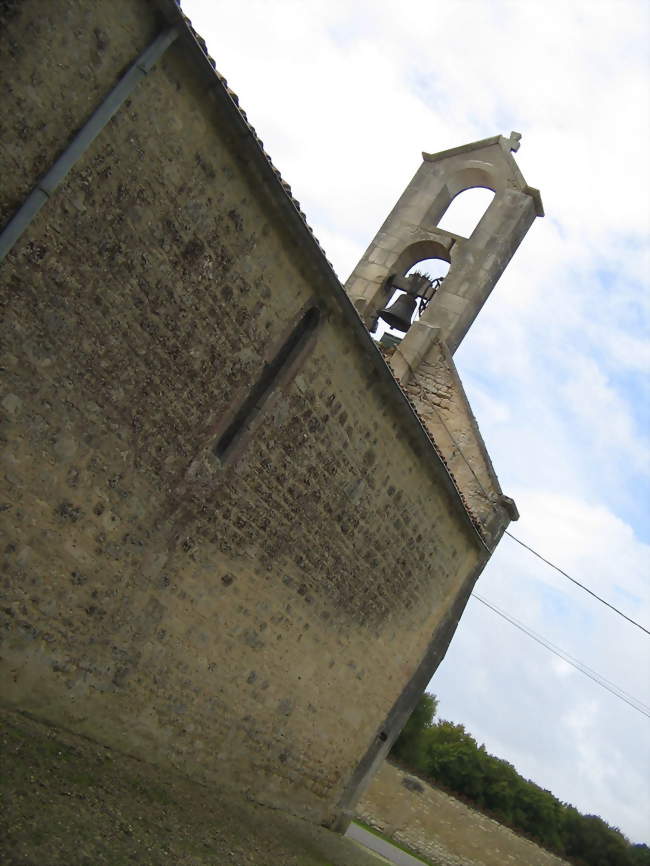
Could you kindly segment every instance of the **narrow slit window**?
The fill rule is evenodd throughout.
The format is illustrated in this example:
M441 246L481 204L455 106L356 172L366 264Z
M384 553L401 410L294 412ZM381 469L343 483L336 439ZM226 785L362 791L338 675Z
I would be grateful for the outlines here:
M307 310L272 360L265 364L257 381L235 415L232 421L214 446L214 454L223 462L235 443L250 426L262 410L264 404L284 373L288 371L292 364L297 358L320 321L320 310L316 307L312 307Z

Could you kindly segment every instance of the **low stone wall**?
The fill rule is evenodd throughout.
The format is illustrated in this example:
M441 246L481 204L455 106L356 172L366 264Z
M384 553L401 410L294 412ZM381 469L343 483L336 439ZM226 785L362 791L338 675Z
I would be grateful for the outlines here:
M567 862L553 855L495 821L450 796L389 764L384 763L357 809L358 818L417 852L443 866L568 866Z

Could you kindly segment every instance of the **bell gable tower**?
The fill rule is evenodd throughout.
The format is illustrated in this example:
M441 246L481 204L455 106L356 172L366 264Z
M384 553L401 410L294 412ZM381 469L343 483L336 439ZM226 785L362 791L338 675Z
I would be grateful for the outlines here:
M435 342L442 341L452 355L458 347L535 218L544 214L539 191L528 186L512 155L519 147L521 135L513 131L509 138L497 136L434 154L423 153L423 162L346 283L346 290L368 327L373 331L380 312L397 288L429 301L421 317L413 323L392 358L393 370L405 386ZM477 186L494 191L494 197L470 237L465 238L438 227L451 202L464 191ZM449 271L435 291L421 291L413 280L404 280L408 271L421 260L439 258L449 263Z
M536 217L544 215L539 191L528 186L511 153L519 149L520 133L512 132L510 137L496 136L436 154L424 154L421 165L348 280L345 288L368 329L374 330L379 318L406 334L402 340L392 340L390 346L381 345L384 356L445 461L463 498L468 502L489 548L493 550L509 522L519 517L514 501L503 494L452 357ZM455 197L474 187L488 188L495 194L468 238L439 227L442 220ZM445 278L430 280L424 273L410 272L421 261L439 258L450 265ZM397 289L404 292L390 307L386 306ZM417 307L421 316L411 321Z

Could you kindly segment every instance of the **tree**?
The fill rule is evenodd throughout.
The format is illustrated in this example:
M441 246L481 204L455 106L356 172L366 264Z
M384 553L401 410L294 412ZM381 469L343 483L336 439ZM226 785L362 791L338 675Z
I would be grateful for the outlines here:
M622 833L595 815L583 815L572 806L560 802L553 794L521 776L511 764L488 753L462 725L444 720L433 722L438 702L435 696L424 693L393 748L392 754L412 770L460 795L545 847L568 858L577 866L650 866L650 849L646 844L631 845Z
M425 767L424 755L425 741L425 733L432 725L437 710L438 700L433 694L425 692L421 697L392 748L391 755L395 758L403 762L416 771L423 771Z
M480 800L482 792L482 778L479 751L476 741L465 729L463 725L441 720L426 732L426 771L433 779L453 790L472 799Z
M631 866L650 866L650 848L645 844L633 844L629 850L629 857Z

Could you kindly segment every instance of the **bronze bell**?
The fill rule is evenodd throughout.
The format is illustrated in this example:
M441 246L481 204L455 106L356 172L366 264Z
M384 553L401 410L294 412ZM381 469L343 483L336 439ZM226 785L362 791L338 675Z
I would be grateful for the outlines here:
M411 324L411 320L417 304L417 298L408 294L401 294L393 304L380 310L378 314L390 327L397 330L407 332Z

